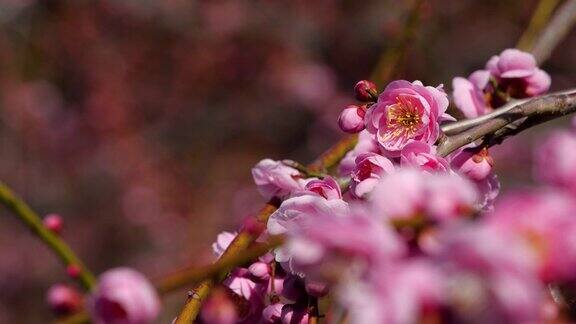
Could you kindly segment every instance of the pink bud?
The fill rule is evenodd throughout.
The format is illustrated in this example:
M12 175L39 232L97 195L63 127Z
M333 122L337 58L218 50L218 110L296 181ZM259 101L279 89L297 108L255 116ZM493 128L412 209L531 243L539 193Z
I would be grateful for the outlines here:
M267 263L261 262L256 262L251 265L250 265L248 269L252 275L261 279L268 279L270 276L270 267Z
M53 213L54 214L49 214L44 218L43 223L46 228L52 232L57 234L61 233L63 225L63 221L61 216Z
M89 305L90 312L97 323L152 323L160 311L160 300L153 286L143 275L136 271L129 268L116 268L107 271L100 276L96 287L91 297Z
M349 133L357 133L361 131L365 128L364 120L365 112L364 108L360 107L356 105L349 105L342 111L338 119L338 124L342 131Z
M236 308L233 302L226 294L223 290L217 288L210 296L202 308L201 317L205 323L222 324L231 324L236 323L238 316Z
M66 271L69 277L73 278L71 279L77 279L81 272L81 268L77 265L75 264L71 264L67 266Z
M373 82L366 80L361 80L355 85L354 90L356 99L363 102L373 102L377 100L377 93L376 86Z
M494 162L487 149L484 148L476 152L468 150L464 150L457 154L452 161L452 166L472 180L476 181L480 181L486 178L492 171Z
M76 312L80 309L82 302L82 297L80 293L74 288L64 284L56 284L51 287L48 291L47 296L47 302L50 307L55 314L60 315L67 315L72 314Z

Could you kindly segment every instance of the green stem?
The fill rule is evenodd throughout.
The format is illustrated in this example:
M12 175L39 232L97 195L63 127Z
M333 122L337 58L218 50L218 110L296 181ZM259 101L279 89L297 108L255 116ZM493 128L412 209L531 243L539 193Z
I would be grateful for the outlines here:
M20 198L6 185L0 181L0 203L3 205L23 222L37 236L55 253L66 266L74 265L80 269L78 279L87 290L91 290L95 283L95 277L88 270L66 243L59 237L45 227L40 217Z

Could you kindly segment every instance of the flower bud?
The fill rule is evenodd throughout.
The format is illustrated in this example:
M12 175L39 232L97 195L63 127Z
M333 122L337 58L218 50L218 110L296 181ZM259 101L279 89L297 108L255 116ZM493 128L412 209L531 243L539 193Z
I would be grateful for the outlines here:
M237 322L238 317L237 310L233 302L226 294L222 289L216 289L210 296L202 308L201 317L204 323L223 324L233 324Z
M271 268L269 264L262 262L256 262L251 265L250 265L248 269L252 275L258 278L262 279L266 279L270 278L270 274Z
M116 268L107 271L100 276L89 305L90 311L96 323L127 323L129 324L152 323L157 316L160 310L160 300L153 286L143 275L136 271L129 268Z
M43 219L43 223L46 228L52 232L57 234L61 233L63 225L63 221L60 215L56 214L49 214Z
M487 149L484 148L476 152L468 150L464 150L455 156L451 165L472 180L476 181L480 181L486 178L492 171L494 162Z
M51 287L48 291L47 296L47 302L53 312L57 315L69 315L75 313L80 309L82 302L82 296L77 290L70 286L63 284L56 284Z
M366 80L361 80L355 85L354 90L356 99L363 102L373 102L377 100L377 93L376 86L373 82Z
M365 111L363 108L356 105L348 105L341 113L338 119L338 124L342 131L349 133L357 133L363 130L365 127L364 121Z
M75 279L80 275L81 269L78 265L74 264L67 265L66 272L70 278Z

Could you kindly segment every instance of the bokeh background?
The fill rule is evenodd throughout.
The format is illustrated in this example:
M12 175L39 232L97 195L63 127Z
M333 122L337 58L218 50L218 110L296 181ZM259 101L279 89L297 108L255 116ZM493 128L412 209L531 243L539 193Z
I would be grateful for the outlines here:
M411 1L385 0L342 1L316 0L195 1L191 0L0 0L0 178L22 195L39 213L60 213L65 219L64 237L96 273L120 265L131 266L154 278L185 265L202 264L211 261L210 244L220 230L232 230L262 202L251 182L250 167L264 157L293 159L307 163L341 136L335 121L343 106L353 102L352 87L357 80L369 77L380 57L397 39ZM450 90L452 76L464 76L483 66L488 57L514 45L525 28L538 1L462 0L429 0L423 8L417 34L398 65L397 76L434 85L442 83ZM53 318L43 300L48 287L57 282L68 282L63 269L47 249L10 214L0 210L0 323L43 323ZM562 123L542 127L495 150L498 172L516 186L530 181L530 149L544 131ZM543 66L553 77L553 90L576 86L576 33L571 33ZM166 299L164 322L169 321L183 300L185 291Z

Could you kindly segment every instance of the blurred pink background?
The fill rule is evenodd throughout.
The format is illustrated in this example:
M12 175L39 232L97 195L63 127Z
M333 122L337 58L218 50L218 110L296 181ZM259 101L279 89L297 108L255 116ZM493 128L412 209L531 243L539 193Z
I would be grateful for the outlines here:
M65 218L64 237L95 272L121 265L131 266L154 278L184 265L201 264L211 261L210 244L219 231L232 230L262 202L251 182L250 168L263 157L294 159L306 163L341 136L335 121L344 105L353 102L352 87L357 80L368 78L381 53L389 47L399 32L410 1L242 1L136 0L117 1L1 0L0 13L0 179L16 189L40 214L59 213ZM417 38L412 43L398 75L409 80L419 79L428 84L443 84L450 90L452 76L466 76L504 48L513 47L527 24L537 1L431 1L426 4ZM43 294L53 283L69 281L53 255L8 212L0 211L0 323L39 323L52 319ZM546 128L557 127L567 120L541 127L494 150L499 174L506 185L522 185L530 175L531 145ZM572 32L544 67L552 76L554 90L576 85L576 34ZM182 302L185 291L166 299L166 314L174 314Z

